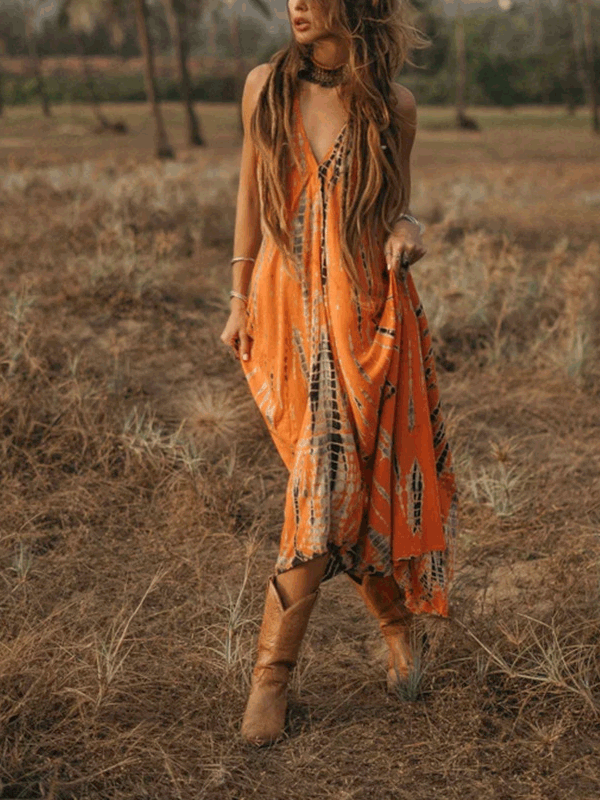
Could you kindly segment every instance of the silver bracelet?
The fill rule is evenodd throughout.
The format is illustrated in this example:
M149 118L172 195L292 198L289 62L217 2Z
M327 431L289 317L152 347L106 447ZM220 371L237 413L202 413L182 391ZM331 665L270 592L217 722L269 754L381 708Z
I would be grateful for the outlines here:
M413 216L409 214L405 213L399 217L398 221L405 219L409 221L414 224L418 225L419 229L419 233L422 234L425 229L424 224L419 221Z
M249 298L245 295L236 291L232 290L229 293L230 298L236 297L236 298L240 299L244 302L247 303L248 299Z
M249 261L254 262L255 260L254 258L246 257L235 257L233 258L232 258L230 263L233 264L234 262L241 261Z

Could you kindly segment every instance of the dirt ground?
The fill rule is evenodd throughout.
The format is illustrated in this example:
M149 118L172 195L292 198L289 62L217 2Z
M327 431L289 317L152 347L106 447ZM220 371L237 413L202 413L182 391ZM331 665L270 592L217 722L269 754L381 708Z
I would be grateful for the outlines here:
M164 109L178 158L161 163L152 158L152 128L143 105L107 108L130 125L127 135L94 134L87 110L62 106L48 122L36 108L6 110L0 134L0 414L2 425L0 491L0 798L208 800L596 800L600 792L600 263L600 141L589 133L584 119L557 111L472 109L484 126L480 134L452 131L449 109L422 109L413 160L413 212L426 223L427 255L411 268L433 334L438 378L460 493L459 533L451 619L419 619L419 631L428 634L413 698L404 699L385 693L385 647L375 622L344 575L323 585L291 684L286 738L270 748L255 749L239 735L268 577L276 559L286 484L285 470L251 399L241 369L218 339L226 319L240 147L234 107L199 105L209 148L186 149L182 110L171 104Z

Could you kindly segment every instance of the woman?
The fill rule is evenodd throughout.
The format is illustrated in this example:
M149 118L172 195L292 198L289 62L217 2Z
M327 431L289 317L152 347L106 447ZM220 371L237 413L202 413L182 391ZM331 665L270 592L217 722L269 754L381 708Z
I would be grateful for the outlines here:
M287 685L321 582L347 573L378 620L389 647L388 688L401 686L411 670L410 625L414 614L427 613L448 617L448 588L452 575L457 506L456 486L438 393L430 333L408 266L424 256L420 222L407 213L410 196L410 154L416 130L416 109L413 94L393 80L411 49L426 41L406 20L403 0L287 0L293 36L288 46L248 74L242 104L245 131L235 225L231 313L220 339L235 353L277 448L290 473L278 561L269 579L251 691L240 731L255 745L273 743L284 729Z

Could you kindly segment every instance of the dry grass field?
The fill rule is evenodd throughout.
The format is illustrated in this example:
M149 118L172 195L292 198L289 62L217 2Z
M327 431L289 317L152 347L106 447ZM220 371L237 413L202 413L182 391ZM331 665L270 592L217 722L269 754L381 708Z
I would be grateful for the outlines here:
M285 471L250 396L240 368L218 339L226 318L240 143L233 106L200 106L211 148L198 153L185 148L182 110L169 104L165 114L179 158L162 164L153 160L151 126L144 107L107 108L108 115L128 120L128 136L93 135L86 109L61 107L48 122L36 108L8 109L0 130L0 424L0 797L57 800L251 800L598 800L600 784L600 143L590 135L585 119L547 110L472 110L484 126L481 133L457 133L445 125L451 111L423 108L413 156L413 211L426 222L427 255L411 268L434 335L438 373L461 500L451 620L419 619L424 644L418 680L409 700L385 693L385 648L377 627L344 575L323 585L291 684L287 737L271 748L255 749L239 737L268 574L275 563L286 482Z

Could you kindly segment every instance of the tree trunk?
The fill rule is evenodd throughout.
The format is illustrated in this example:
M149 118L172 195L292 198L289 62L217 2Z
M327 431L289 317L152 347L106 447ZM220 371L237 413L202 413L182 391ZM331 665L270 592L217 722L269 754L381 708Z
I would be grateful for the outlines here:
M110 128L110 124L102 112L101 104L97 95L93 78L86 54L81 54L80 59L86 85L89 95L93 113L101 129L106 129Z
M217 45L218 24L217 26L218 17L214 9L210 13L210 19L208 31L208 52L210 56L216 58L218 54Z
M0 37L0 116L2 116L4 112L4 73L2 67L2 57L6 52L6 45L4 39Z
M234 79L235 83L235 97L238 104L238 127L242 137L244 132L241 102L243 91L245 72L245 68L242 55L241 43L239 25L239 14L231 12L230 32L232 47L236 64Z
M537 53L541 50L544 39L544 30L541 6L541 0L534 0L533 7L534 22L533 41L533 50Z
M464 26L462 7L459 2L458 10L456 14L455 23L456 64L456 114L457 118L464 115L465 105L466 65Z
M87 88L93 113L98 123L99 131L106 131L111 130L115 132L122 133L127 132L127 127L124 122L111 123L104 115L102 111L101 102L96 91L96 87L93 75L89 65L89 61L84 49L82 40L78 36L76 43L86 87Z
M574 116L576 112L578 103L576 97L581 87L578 80L577 67L573 52L569 51L566 57L565 64L565 70L563 80L566 96L566 111L570 116Z
M463 129L478 130L479 128L475 120L467 116L465 112L466 103L465 99L467 70L466 63L466 54L463 9L461 0L459 0L455 21L456 70L456 106L455 111L457 127Z
M589 0L582 0L583 30L583 35L586 63L586 70L589 89L589 99L593 130L596 134L600 133L600 123L598 111L598 93L596 83L593 34L592 29L592 22L591 9Z
M176 58L181 92L186 114L189 144L193 146L206 146L206 142L201 132L198 120L193 107L190 76L188 67L189 43L187 32L185 0L165 0L166 9Z
M593 132L599 133L600 129L598 117L598 107L593 55L593 45L591 25L591 14L588 6L583 6L576 0L569 0L568 4L572 20L573 46L579 79L584 90L587 102L590 108ZM583 16L583 26L579 11L580 5ZM585 46L585 56L583 51Z
M37 36L33 28L32 10L30 8L25 15L25 32L31 68L36 80L37 90L40 97L44 116L48 117L52 116L49 101L41 68L40 60L37 48Z
M148 28L147 19L148 14L145 0L135 0L135 9L140 45L144 56L145 66L145 82L147 95L155 123L155 130L156 152L158 158L174 158L174 152L169 142L158 99L154 56Z
M574 0L568 0L567 4L571 15L572 25L572 37L573 49L577 71L578 78L583 89L587 100L588 96L587 76L583 60L582 51L580 43L580 28L578 10L578 6Z

